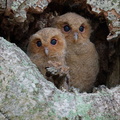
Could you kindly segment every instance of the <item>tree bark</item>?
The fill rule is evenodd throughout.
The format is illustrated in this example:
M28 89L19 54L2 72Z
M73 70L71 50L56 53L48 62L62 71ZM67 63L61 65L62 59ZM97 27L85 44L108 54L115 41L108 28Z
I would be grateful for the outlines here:
M112 89L103 88L95 93L71 93L63 91L58 90L53 84L45 79L44 78L36 67L30 60L24 52L14 44L10 43L3 38L0 37L0 119L5 120L119 120L120 116L120 86L116 87Z
M18 22L23 22L27 19L27 15L28 11L30 13L42 13L44 10L48 5L51 1L52 0L16 0L18 1L14 0L1 0L0 3L0 13L4 13L5 11L5 15L8 16L9 16L15 20L14 23L15 21Z
M13 17L13 20L14 18L16 22L24 22L27 18L27 13L41 13L46 9L48 5L51 1L54 2L61 4L68 4L72 6L72 5L79 4L86 6L86 9L90 9L89 8L86 4L89 4L91 7L90 13L94 12L98 14L98 15L102 13L103 13L107 20L108 18L109 22L108 24L110 32L110 33L107 38L109 40L110 40L119 36L120 34L120 20L119 22L120 16L120 11L119 6L120 8L119 1L120 0L103 0L105 1L97 0L33 0L35 1L31 0L0 0L0 13L4 13L4 11L7 16Z
M94 93L79 93L76 91L73 93L58 90L53 84L45 79L41 74L37 68L30 60L24 52L14 44L7 42L4 38L0 37L0 120L120 120L120 86L110 89L102 87ZM116 47L115 53L119 52L118 53L115 61L117 61L113 68L113 71L108 82L108 86L116 86L116 82L118 85L120 81L120 59L119 55L120 35L120 23L119 19L120 17L119 0L103 0L105 1L97 0L36 0L0 0L0 35L9 38L11 35L15 40L19 38L24 41L27 33L34 34L29 30L37 30L34 28L38 27L40 30L48 24L48 20L50 13L45 15L38 15L37 17L33 16L32 13L38 14L43 12L51 1L56 3L56 10L58 7L58 5L62 5L63 8L59 9L58 13L60 13L62 9L68 6L76 11L76 6L79 6L80 10L78 8L77 12L83 10L86 12L86 16L89 15L97 17L99 19L103 18L101 14L103 13L106 19L109 30L109 34L107 37L107 33L105 33L107 29L104 25L104 19L102 24L98 23L94 25L94 19L93 22L93 26L97 30L93 36L100 38L100 42L97 43L99 48L101 49L100 43L102 43L101 39L105 39L106 41L113 42L109 48L113 48ZM102 66L107 65L105 61L107 57L103 57L103 63L104 62ZM108 50L105 50L105 52L100 52L105 56L109 56L104 53ZM108 67L107 71L112 71L112 69ZM33 22L36 23L40 23L34 26ZM104 75L100 81L104 80ZM40 20L36 18L40 16ZM15 34L17 30L18 34ZM115 41L117 45L115 47Z

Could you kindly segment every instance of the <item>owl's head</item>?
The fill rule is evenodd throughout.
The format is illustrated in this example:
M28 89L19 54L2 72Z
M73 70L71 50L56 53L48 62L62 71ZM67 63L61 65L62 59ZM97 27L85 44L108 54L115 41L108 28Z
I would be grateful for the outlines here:
M69 42L79 43L86 42L85 40L89 40L90 35L91 31L91 28L88 22L88 20L81 16L75 13L66 13L66 14L59 16L54 19L53 26L58 28L61 29L62 33L64 34L67 41L69 40Z
M61 55L65 53L66 44L64 36L59 29L55 28L51 28L51 27L49 28L45 28L41 30L40 30L31 36L30 39L27 50L28 55L37 55L35 54L42 56L53 57Z

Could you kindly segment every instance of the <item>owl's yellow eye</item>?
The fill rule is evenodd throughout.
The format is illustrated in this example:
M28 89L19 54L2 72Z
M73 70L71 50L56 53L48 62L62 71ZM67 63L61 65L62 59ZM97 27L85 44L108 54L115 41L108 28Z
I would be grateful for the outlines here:
M37 41L36 43L38 47L41 47L42 45L41 41Z
M82 32L84 31L84 26L80 26L79 31Z
M52 39L50 43L53 45L54 45L58 42L57 41L56 39Z
M64 27L64 31L67 32L71 30L70 26L69 25L65 25Z

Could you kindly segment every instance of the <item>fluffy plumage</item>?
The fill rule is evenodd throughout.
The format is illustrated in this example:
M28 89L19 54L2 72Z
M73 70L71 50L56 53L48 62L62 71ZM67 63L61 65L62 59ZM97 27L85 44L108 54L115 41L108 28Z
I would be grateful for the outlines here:
M46 71L45 68L49 66L48 61L56 62L60 62L62 66L63 65L65 64L65 54L66 44L65 39L63 35L59 29L55 28L45 28L41 30L40 30L31 36L30 39L27 50L28 57L29 56L33 63L35 63L43 75L45 76Z
M81 16L75 13L66 13L66 14L56 17L53 22L53 27L59 28L65 36L66 41L67 45L67 49L66 60L68 67L69 65L70 71L70 77L71 77L70 81L70 85L80 89L80 92L86 91L89 92L92 88L95 82L97 74L98 74L99 68L98 55L94 45L92 42L90 42L91 27L88 22L88 20Z

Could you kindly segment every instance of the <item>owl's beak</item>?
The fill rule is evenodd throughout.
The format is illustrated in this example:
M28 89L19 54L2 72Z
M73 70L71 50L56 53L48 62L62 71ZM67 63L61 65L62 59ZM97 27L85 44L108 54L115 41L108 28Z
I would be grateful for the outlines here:
M48 55L49 53L49 51L47 47L45 47L44 50L45 50L45 54Z
M76 31L74 34L74 37L75 43L78 39L78 33Z

